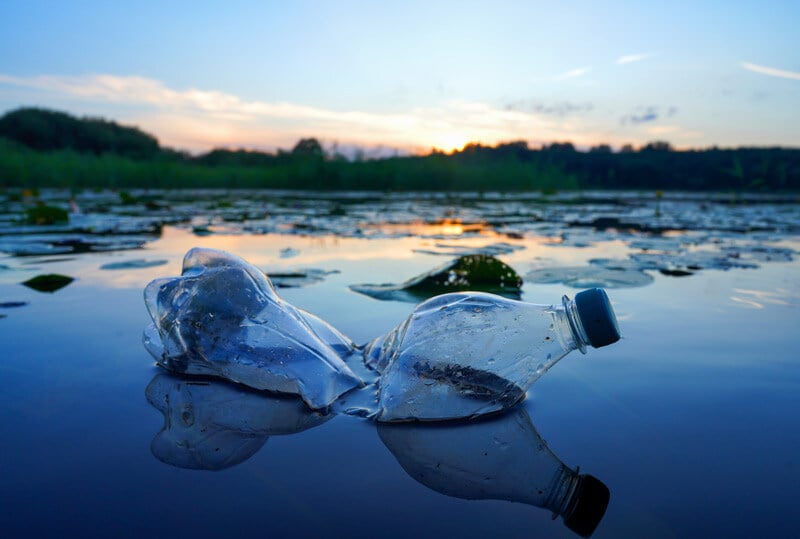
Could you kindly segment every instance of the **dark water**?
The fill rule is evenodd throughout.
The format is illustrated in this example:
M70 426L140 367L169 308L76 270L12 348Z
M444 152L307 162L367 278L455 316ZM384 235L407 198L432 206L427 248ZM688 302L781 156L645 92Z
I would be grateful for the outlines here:
M86 536L214 537L249 534L279 537L578 537L550 512L510 496L496 500L464 499L452 483L431 489L404 468L414 455L397 456L372 422L351 416L322 417L290 401L208 383L194 386L163 379L140 341L147 318L141 291L152 278L179 274L182 254L193 245L226 249L269 271L294 276L279 292L285 299L325 319L360 344L389 330L411 312L412 303L377 300L350 290L352 283L401 283L461 252L492 252L525 278L522 300L551 304L578 291L568 285L606 284L619 318L623 341L583 356L575 351L537 381L516 413L529 418L531 426L511 448L546 446L562 464L598 478L610 489L609 507L592 537L793 537L800 526L796 505L800 492L800 270L800 205L791 201L665 196L658 211L648 195L593 194L592 200L576 201L485 195L464 198L349 194L338 198L269 193L246 197L215 194L171 196L169 210L113 205L115 194L83 194L77 201L84 215L65 226L26 228L15 222L25 201L5 201L0 226L0 276L1 402L0 527L3 537ZM42 274L60 274L76 279L57 291L43 292L19 284ZM479 423L481 440L509 427L503 417ZM162 451L184 442L187 451L170 460ZM175 437L165 447L159 439L166 426ZM448 467L447 449L435 457ZM494 471L509 467L500 459Z

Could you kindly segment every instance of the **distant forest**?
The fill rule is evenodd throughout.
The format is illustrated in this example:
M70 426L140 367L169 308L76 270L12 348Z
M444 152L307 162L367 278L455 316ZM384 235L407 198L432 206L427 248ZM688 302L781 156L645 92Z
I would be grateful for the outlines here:
M655 141L637 149L627 146L615 152L607 145L599 145L580 152L570 143L553 143L533 150L522 140L490 146L474 143L451 153L432 151L427 155L349 161L342 155L327 153L316 138L301 139L291 150L272 153L241 150L218 149L196 156L161 146L156 138L140 130L103 119L77 118L66 113L35 108L20 108L0 117L0 188L62 187L67 188L264 188L340 190L407 190L494 191L539 190L546 192L581 189L690 190L739 191L800 191L800 149L772 148L703 149L676 152L667 142Z

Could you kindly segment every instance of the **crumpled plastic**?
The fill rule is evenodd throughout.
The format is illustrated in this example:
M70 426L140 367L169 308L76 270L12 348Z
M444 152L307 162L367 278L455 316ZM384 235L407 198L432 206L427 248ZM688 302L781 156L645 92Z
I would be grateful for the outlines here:
M146 288L144 294L147 308L152 320L144 332L144 346L160 365L176 373L217 376L258 389L299 395L307 405L314 409L325 408L346 392L364 384L342 359L355 350L354 344L335 329L317 317L293 306L280 298L263 272L240 258L225 252L204 248L193 248L185 255L181 276L154 280Z

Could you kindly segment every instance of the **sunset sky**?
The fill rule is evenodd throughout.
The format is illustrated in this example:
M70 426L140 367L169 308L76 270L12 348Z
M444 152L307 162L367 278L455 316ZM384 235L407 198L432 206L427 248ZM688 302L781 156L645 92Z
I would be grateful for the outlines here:
M404 151L451 150L471 141L487 143L525 139L533 146L552 141L571 141L581 148L600 143L640 145L653 140L666 140L678 147L769 145L800 147L800 2L528 2L433 2L315 1L137 2L4 0L0 5L0 113L22 106L42 106L85 116L101 116L141 128L157 136L164 145L197 152L220 146L266 149L291 148L300 137L317 137L326 145L380 147Z

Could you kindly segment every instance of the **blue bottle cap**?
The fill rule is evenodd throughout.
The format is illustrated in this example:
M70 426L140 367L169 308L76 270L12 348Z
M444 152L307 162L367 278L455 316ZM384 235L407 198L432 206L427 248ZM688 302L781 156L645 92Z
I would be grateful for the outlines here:
M591 346L597 348L617 342L621 338L615 314L605 291L599 287L578 292L575 297L575 302L580 320Z

